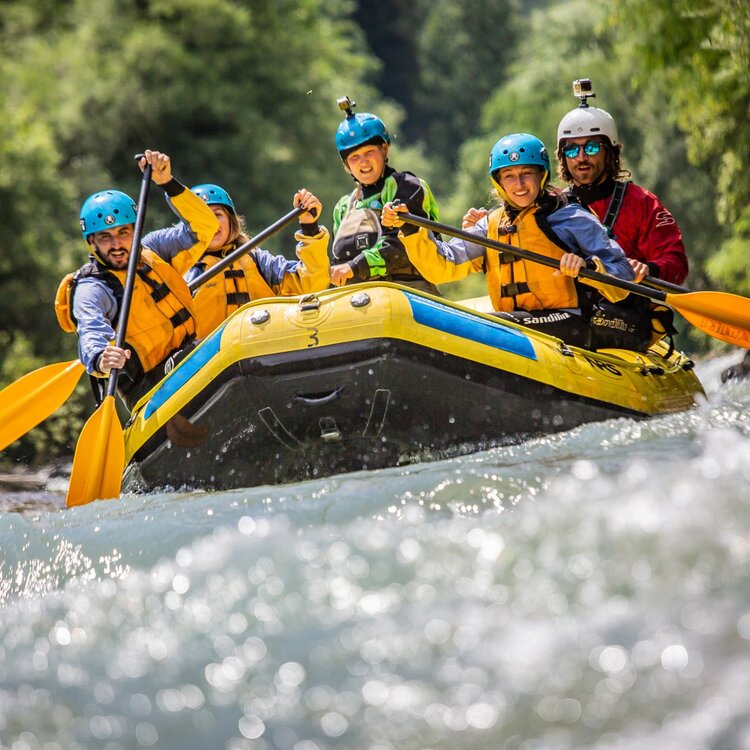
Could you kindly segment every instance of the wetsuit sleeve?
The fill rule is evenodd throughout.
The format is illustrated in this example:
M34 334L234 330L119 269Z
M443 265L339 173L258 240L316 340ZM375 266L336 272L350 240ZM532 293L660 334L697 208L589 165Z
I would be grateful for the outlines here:
M397 188L394 197L384 195L384 203L393 200L398 200L407 206L409 212L417 216L435 221L439 221L439 211L436 201L428 184L409 172L394 173ZM400 231L405 235L415 233L419 228L414 225L406 224Z
M363 282L368 281L372 278L377 278L388 274L386 262L379 248L383 245L378 242L378 246L369 249L360 253L347 263L352 268L354 280Z
M382 231L381 238L375 246L361 253L349 262L357 280L366 281L373 277L392 275L401 272L410 262L405 248L399 237L399 231L394 228L381 227ZM428 185L410 172L395 172L390 177L382 194L382 203L397 199L405 204L410 212L420 217L438 220L439 214L436 202ZM406 225L400 229L403 235L409 235L418 229L412 225Z
M548 218L550 226L564 244L585 259L593 261L599 272L607 273L630 282L634 277L634 273L622 249L617 242L609 237L606 229L592 213L574 204L570 204L551 214ZM596 288L608 299L613 302L621 300L628 296L629 292L585 279L580 280Z
M635 275L620 245L608 236L606 229L593 214L575 205L570 204L553 213L548 218L550 226L563 242L565 246L569 247L586 259L599 258L606 272L626 280L632 280Z
M383 203L393 200L398 200L407 206L409 212L421 217L437 220L438 216L437 207L428 186L414 175L408 172L397 172L392 175L396 188L394 194L390 196L390 191L383 191ZM386 275L391 275L403 269L410 262L406 249L400 239L398 229L382 227L382 236L380 241L374 249L380 253ZM413 225L406 224L401 229L401 234L407 236L413 233L418 228Z
M329 269L328 248L330 236L328 230L322 226L316 235L308 235L301 231L294 233L297 241L296 252L299 260L291 261L280 255L274 255L262 249L255 249L254 256L260 274L278 296L291 296L321 291L328 288L330 282Z
M485 253L483 246L457 238L453 238L447 242L440 240L430 231L420 228L418 232L406 235L400 232L399 237L407 252L409 259L427 281L436 284L460 280L473 273L483 272ZM468 233L487 238L487 221L485 217Z
M95 279L82 279L77 284L73 299L73 315L77 323L78 345L78 354L88 373L97 376L104 376L95 369L99 357L105 348L115 340L115 332L113 322L117 315L117 301L107 285Z
M167 192L169 205L180 219L180 223L174 226L154 231L144 237L142 245L149 248L184 275L202 256L219 228L218 220L205 202L191 191L173 180L168 186ZM182 189L175 188L174 183Z

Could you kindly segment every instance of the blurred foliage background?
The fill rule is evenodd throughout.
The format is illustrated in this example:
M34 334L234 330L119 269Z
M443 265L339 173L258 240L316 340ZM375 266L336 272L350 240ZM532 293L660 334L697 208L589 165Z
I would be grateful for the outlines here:
M554 153L557 121L578 102L571 95L571 80L591 76L598 95L594 103L614 114L625 146L624 161L635 181L654 191L671 210L682 228L691 261L690 286L750 294L750 268L745 257L750 235L750 4L745 0L545 0L414 0L410 2L339 0L3 0L0 13L0 388L37 366L75 357L75 338L58 330L51 303L60 278L83 263L87 254L78 227L78 210L86 195L111 186L137 196L140 176L131 156L149 147L171 154L176 175L183 183L216 182L227 188L255 233L288 211L294 191L304 185L320 195L327 213L351 185L334 148L334 133L341 116L335 98L348 93L363 111L375 111L393 134L392 165L424 176L431 184L445 221L456 224L467 208L489 203L487 156L493 143L506 132L528 131L540 136ZM7 462L34 462L70 452L92 404L84 381L60 413L0 454ZM147 213L146 231L172 222L173 217L155 192ZM683 324L680 346L696 353L718 344ZM484 293L482 279L444 289L452 297ZM268 250L291 254L291 234L270 240Z

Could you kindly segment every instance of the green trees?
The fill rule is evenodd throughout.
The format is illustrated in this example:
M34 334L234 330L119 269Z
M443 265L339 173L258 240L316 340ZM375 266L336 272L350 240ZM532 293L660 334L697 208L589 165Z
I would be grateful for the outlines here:
M415 122L432 158L436 162L438 179L449 184L457 162L458 148L477 130L479 117L486 99L505 76L507 67L515 52L518 34L523 22L522 4L516 0L478 0L468 3L451 0L430 0L424 22L416 31L416 46L419 65L419 86L415 95Z
M716 273L718 261L724 256L716 251L728 229L720 225L716 211L727 199L716 189L719 170L706 169L707 163L697 161L684 132L685 122L675 101L685 96L693 84L689 67L682 64L680 90L676 74L665 63L656 69L651 54L645 47L648 33L653 33L653 45L672 37L666 28L651 29L654 16L649 10L650 2L632 3L624 1L613 8L590 0L574 0L550 4L537 10L520 33L508 77L500 81L483 105L476 136L466 140L462 146L454 193L440 204L444 214L455 222L469 205L487 205L489 189L485 160L495 139L508 132L528 130L542 138L552 155L556 148L556 129L561 116L578 104L569 87L575 78L592 77L598 97L592 103L608 111L615 117L624 147L624 164L632 173L634 180L655 192L675 216L683 232L691 264L689 283L696 289L709 287L740 291L736 281ZM696 336L691 345L706 345L705 337ZM674 24L685 23L675 17ZM666 0L661 5L671 7Z
M348 93L366 110L378 112L395 135L394 165L428 176L445 220L457 222L467 207L488 203L487 155L494 141L504 133L525 130L538 134L554 152L557 122L577 101L569 94L572 79L591 76L599 97L593 102L615 115L625 147L624 160L634 179L658 194L681 223L692 266L689 284L750 294L750 268L745 258L750 235L750 76L750 3L740 0L618 0L614 5L586 0L475 0L415 0L411 3L385 0L375 5L358 0L7 0L0 4L0 356L0 387L33 367L75 356L75 337L60 333L51 305L58 279L81 263L87 254L76 221L82 199L109 185L136 194L139 178L131 156L149 146L172 154L178 179L188 184L211 181L227 186L254 232L287 211L293 191L305 184L323 199L327 213L348 186L332 138L341 116L334 99ZM172 215L155 195L146 218L146 230L171 222ZM292 239L287 234L270 243L272 251L290 250ZM68 439L59 431L41 436L64 445ZM89 400L83 385L71 412ZM36 451L29 441L15 450Z
M719 286L746 294L750 293L750 266L747 262L747 247L750 240L750 174L747 163L750 152L750 5L742 0L682 0L676 3L665 0L619 0L614 21L622 23L625 33L633 39L639 75L642 80L653 70L667 83L666 98L670 112L685 137L690 162L709 176L710 188L704 195L705 202L712 207L722 226L722 232L715 235L706 269Z
M0 387L38 365L75 356L75 336L64 336L55 323L52 302L58 281L86 259L77 219L81 202L89 193L111 186L136 195L140 177L131 156L149 146L171 154L177 178L188 184L215 180L228 188L252 231L258 231L289 209L293 192L303 184L317 191L329 208L346 186L332 139L340 116L335 104L337 94L362 91L363 76L371 63L363 49L360 31L349 17L350 5L344 0L9 0L0 5L0 243ZM155 195L148 210L146 230L172 222L172 215ZM279 239L277 249L292 249L289 237ZM14 451L30 451L30 443L14 446Z
M360 1L357 17L374 51L381 59L383 65L376 82L382 92L402 104L409 114L402 130L408 140L420 142L430 161L431 179L444 185L443 191L450 190L461 144L476 133L485 100L507 75L507 66L515 53L519 30L524 27L524 8L538 3L522 3L518 0L474 0L470 3L453 0L416 0L408 4L396 0L383 0L376 4Z

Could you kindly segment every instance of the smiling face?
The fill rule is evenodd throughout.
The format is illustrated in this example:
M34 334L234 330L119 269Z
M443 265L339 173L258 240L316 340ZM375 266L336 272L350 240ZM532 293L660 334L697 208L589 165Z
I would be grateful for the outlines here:
M230 236L231 228L228 210L223 205L208 205L219 222L219 228L209 244L209 250L218 250L228 243Z
M576 185L592 185L604 180L606 167L606 149L601 138L594 138L590 137L583 137L566 139L563 144L565 148L579 146L577 155L572 158L565 156L565 164ZM586 154L585 147L588 142L599 143L600 148L597 154Z
M376 183L384 174L389 145L384 144L367 144L349 153L345 160L348 169L356 180L363 185L371 185Z
M541 168L530 165L518 165L520 166L503 167L496 173L498 182L514 205L520 208L524 208L532 204L539 195L544 172Z
M128 260L133 239L134 224L128 224L111 229L94 233L88 239L89 243L102 262L109 267L116 270L121 270L127 267Z

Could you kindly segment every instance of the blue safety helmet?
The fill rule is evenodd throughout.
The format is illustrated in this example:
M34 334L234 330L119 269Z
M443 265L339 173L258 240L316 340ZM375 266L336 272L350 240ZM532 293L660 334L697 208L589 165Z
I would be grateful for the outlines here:
M227 192L219 186L214 184L202 184L192 187L191 191L206 202L209 205L221 205L230 209L233 214L237 213L233 201Z
M382 120L372 113L355 113L351 110L355 103L350 103L347 97L346 116L338 126L336 134L336 144L341 158L345 161L349 153L357 148L372 142L382 142L390 145L390 137L386 127Z
M506 136L497 141L491 151L489 161L489 172L491 177L496 185L495 174L500 168L513 166L528 165L543 167L544 175L541 184L541 190L547 184L550 174L550 160L544 143L535 136L524 133L514 133Z
M80 225L84 240L91 234L129 224L134 224L136 220L136 204L127 194L116 190L108 190L95 193L89 196L82 205L80 213Z

